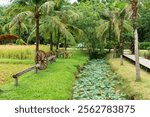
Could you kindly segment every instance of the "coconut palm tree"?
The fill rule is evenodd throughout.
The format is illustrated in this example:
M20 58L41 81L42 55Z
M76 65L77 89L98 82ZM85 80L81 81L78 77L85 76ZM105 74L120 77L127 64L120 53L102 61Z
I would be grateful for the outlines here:
M129 5L126 1L122 0L124 1L120 1L116 2L115 6L118 10L119 14L119 18L118 16L119 21L120 25L119 23L120 35L120 41L119 39L120 43L120 64L123 65L123 57L124 43L123 33L124 29L124 22L128 21L124 19L126 18L124 17L128 14L127 10L128 12ZM132 28L131 25L129 31L133 32L132 31Z
M138 0L130 0L132 7L133 15L132 13L133 21L134 35L134 42L135 40L134 45L135 49L134 47L135 51L135 58L136 72L136 81L142 80L141 79L140 75L140 71L139 56L138 41Z
M40 20L41 16L47 13L47 14L54 9L54 3L53 1L41 0L26 0L28 1L20 0L15 0L14 2L18 3L18 4L20 3L25 5L29 5L30 3L30 7L28 11L26 11L22 12L17 15L19 17L23 17L21 18L26 17L33 19L35 23L36 29L36 54L39 50L39 42L40 38L39 40L40 36L39 32ZM35 63L38 64L37 57L36 55L36 59ZM16 18L18 19L17 16Z
M122 35L123 29L125 29L130 32L132 32L132 26L131 26L129 21L125 20L125 11L123 7L123 9L119 9L119 11L117 7L116 9L116 5L113 9L106 9L105 12L104 11L102 18L104 19L100 19L100 25L101 26L97 27L97 36L98 36L100 40L106 39L106 33L109 33L109 35L113 34L111 33L110 32L111 29L114 35L114 39L116 36L117 40L115 40L121 43L121 45L120 43L121 47L121 62L122 64L123 52L123 42Z

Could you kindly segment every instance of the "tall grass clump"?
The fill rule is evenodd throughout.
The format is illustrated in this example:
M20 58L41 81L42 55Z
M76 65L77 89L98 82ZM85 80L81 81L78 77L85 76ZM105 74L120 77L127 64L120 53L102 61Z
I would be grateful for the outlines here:
M35 55L35 45L0 45L0 58L15 59L34 59ZM49 49L49 46L44 45L40 45L40 49L46 51L50 50Z

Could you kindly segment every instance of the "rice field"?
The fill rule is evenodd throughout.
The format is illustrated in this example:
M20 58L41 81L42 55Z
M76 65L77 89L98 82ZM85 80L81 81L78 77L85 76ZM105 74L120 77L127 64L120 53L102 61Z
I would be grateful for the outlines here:
M7 83L13 81L12 75L15 74L20 71L24 69L30 67L28 66L32 66L29 64L0 64L0 85L6 84Z
M35 50L35 45L27 45L29 46L21 45L0 45L0 85L2 85L12 81L13 79L12 80L12 75L29 67L33 65L34 64ZM49 46L44 45L40 45L40 49L45 50L43 51L47 51L49 50Z
M5 59L3 58L7 59L5 58L10 59L34 59L35 55L35 45L26 45L28 46L22 45L0 45L0 60L1 58ZM40 45L40 49L46 51L48 51L49 50L49 46L47 45Z

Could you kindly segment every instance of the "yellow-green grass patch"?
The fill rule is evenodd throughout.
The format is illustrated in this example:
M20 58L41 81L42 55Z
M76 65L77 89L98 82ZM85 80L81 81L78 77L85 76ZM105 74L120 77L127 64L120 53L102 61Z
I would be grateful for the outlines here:
M109 55L109 59L108 61L110 64L113 70L121 76L119 77L125 81L124 84L125 91L126 89L128 90L129 88L129 92L127 93L131 93L130 94L135 96L135 99L150 99L150 73L149 73L142 69L140 70L141 76L141 80L140 82L136 82L135 80L136 78L135 73L136 75L135 69L135 65L134 65L128 61L126 60L124 60L124 65L120 65L120 59L118 58L113 58L112 55Z

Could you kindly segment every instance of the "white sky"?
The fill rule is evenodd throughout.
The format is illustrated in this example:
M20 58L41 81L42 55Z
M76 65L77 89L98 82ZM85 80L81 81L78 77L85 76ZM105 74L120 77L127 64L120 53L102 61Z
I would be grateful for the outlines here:
M8 2L11 0L0 0L0 5L5 5L11 2Z
M0 0L0 5L6 5L11 2L8 2L11 0ZM76 1L78 0L70 0L71 4L72 3Z
M76 1L78 0L70 0L71 4L72 3Z

